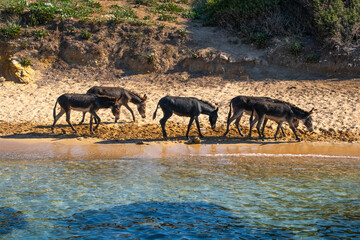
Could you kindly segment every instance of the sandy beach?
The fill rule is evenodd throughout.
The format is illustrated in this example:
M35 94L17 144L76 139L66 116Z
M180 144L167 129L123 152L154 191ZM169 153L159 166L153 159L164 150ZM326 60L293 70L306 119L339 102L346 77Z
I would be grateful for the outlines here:
M205 136L217 138L221 141L228 141L219 137L224 133L229 107L229 103L232 98L239 95L258 96L265 96L283 100L291 103L307 111L315 108L313 115L314 133L309 133L301 122L298 131L302 140L314 142L335 141L357 142L360 138L360 94L360 79L285 80L267 79L263 81L247 80L241 81L225 80L220 77L212 77L190 78L185 82L181 80L182 76L178 74L169 75L159 74L151 74L120 78L116 81L81 81L73 78L60 81L50 81L46 83L21 85L8 82L0 83L0 135L5 136L24 134L52 137L56 136L81 137L91 137L116 140L162 140L162 135L160 126L158 122L163 115L160 109L157 114L157 118L153 121L152 116L159 99L165 95L184 96L193 96L210 102L219 107L219 116L215 132L210 129L208 117L204 115L199 116L202 129ZM115 86L124 87L141 95L148 94L146 118L141 118L135 106L130 104L136 116L136 122L132 122L131 115L129 111L123 107L121 111L120 122L116 124L110 110L98 110L103 123L93 137L89 134L88 125L75 127L80 131L79 135L74 136L67 124L64 116L59 120L55 129L55 135L51 134L50 127L53 120L53 108L57 97L64 93L85 93L91 86ZM169 120L167 126L168 135L175 140L184 136L189 119L173 115ZM266 130L267 137L272 138L276 128L276 123L270 123ZM288 134L287 138L281 138L280 141L291 141L295 139L287 124L283 124ZM248 132L248 122L249 116L245 115L241 122L241 127L245 134ZM80 121L82 113L72 111L71 120L75 125ZM233 124L228 138L240 138ZM197 136L195 123L190 131L192 135ZM61 111L58 105L57 112ZM258 137L255 131L253 136Z

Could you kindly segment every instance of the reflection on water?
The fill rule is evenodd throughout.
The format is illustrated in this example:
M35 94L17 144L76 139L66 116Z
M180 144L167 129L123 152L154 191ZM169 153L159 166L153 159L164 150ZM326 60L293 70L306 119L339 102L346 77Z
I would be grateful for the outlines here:
M312 158L287 157L278 159L270 157L195 156L167 159L130 159L108 160L30 161L0 160L0 206L4 206L0 211L0 238L9 239L64 239L68 238L93 239L191 239L204 238L208 239L259 238L357 238L360 233L360 159Z

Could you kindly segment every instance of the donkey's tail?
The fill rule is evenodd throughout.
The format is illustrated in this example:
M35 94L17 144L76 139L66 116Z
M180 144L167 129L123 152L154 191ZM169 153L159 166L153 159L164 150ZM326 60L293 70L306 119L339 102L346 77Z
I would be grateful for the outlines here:
M230 109L228 115L227 121L229 121L230 118L232 113L232 102L230 101L229 107Z
M157 108L158 110L159 104L160 103L158 103L154 113L153 114L153 120L156 118Z
M57 100L54 107L53 112L53 117L55 120L56 116L56 108L58 101L59 100Z

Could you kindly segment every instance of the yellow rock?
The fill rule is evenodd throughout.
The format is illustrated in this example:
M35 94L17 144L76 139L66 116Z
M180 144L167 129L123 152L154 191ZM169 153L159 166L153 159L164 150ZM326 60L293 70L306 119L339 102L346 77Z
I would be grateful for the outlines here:
M29 83L34 81L35 80L33 77L34 75L34 71L30 66L26 67L22 66L20 62L17 58L11 58L11 56L1 56L0 59L0 72L7 81L13 81L17 83Z

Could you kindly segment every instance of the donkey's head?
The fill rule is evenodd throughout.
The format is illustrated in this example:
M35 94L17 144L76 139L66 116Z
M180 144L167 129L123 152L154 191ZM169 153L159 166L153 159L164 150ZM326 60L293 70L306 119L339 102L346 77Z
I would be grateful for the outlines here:
M314 107L309 113L308 111L308 116L303 120L304 124L311 133L313 130L313 123L312 116L311 116L314 110Z
M112 110L112 113L115 117L115 122L117 122L120 118L120 106L118 105L114 105L111 110Z
M212 129L215 129L216 125L216 123L218 116L218 108L215 109L215 110L210 113L209 118L210 124Z
M138 105L137 103L137 108L139 113L142 117L143 118L147 117L146 116L146 112L145 111L146 107L146 103L147 97L145 93L144 97L141 98L141 101Z

